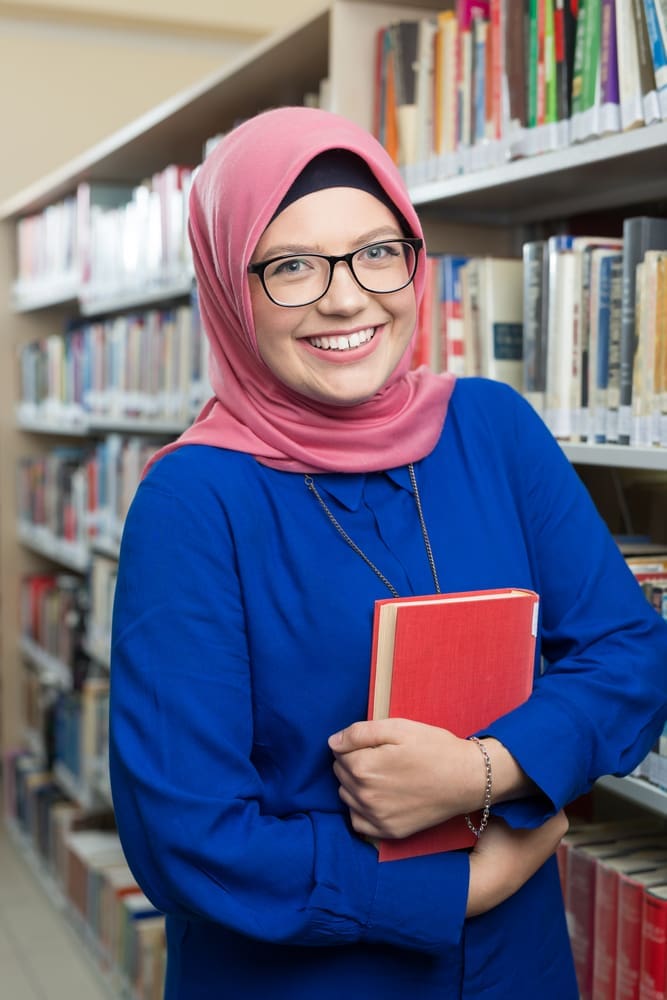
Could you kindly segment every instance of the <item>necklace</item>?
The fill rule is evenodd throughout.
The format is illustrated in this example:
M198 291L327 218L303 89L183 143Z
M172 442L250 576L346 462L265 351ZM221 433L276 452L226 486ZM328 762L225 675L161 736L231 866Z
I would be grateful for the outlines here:
M306 473L304 480L306 486L316 499L330 521L344 540L364 561L383 583L395 599L400 596L396 589L378 568L353 540L339 523L319 492L312 477ZM409 474L425 547L434 582L436 594L441 592L433 554L424 516L413 463L407 466Z

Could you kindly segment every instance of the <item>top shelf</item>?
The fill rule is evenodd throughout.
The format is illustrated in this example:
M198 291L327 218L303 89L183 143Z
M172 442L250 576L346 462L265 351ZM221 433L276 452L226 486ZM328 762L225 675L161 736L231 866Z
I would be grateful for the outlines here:
M73 192L81 181L135 184L170 164L199 164L205 139L230 129L239 121L269 107L302 103L304 94L318 90L324 76L336 82L331 92L332 108L368 127L371 115L373 62L370 54L377 27L406 11L417 17L421 8L439 10L438 0L421 0L419 7L394 6L394 0L321 0L320 8L303 21L254 45L193 87L184 90L48 176L0 205L0 221L35 213ZM425 216L445 210L448 221L503 226L557 218L619 206L637 205L667 197L667 121L589 141L444 179L411 186L412 200ZM351 77L347 68L351 64L357 68Z

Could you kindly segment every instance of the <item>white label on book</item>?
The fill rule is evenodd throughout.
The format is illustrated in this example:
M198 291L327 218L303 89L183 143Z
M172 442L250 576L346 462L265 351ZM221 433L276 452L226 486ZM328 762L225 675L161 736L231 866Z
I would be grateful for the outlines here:
M631 406L623 405L619 407L618 414L618 435L629 437L632 429L632 413Z

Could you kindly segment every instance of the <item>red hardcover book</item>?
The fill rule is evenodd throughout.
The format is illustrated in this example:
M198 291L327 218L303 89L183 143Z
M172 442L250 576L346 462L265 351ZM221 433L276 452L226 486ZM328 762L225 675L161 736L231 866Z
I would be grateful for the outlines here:
M667 864L667 844L662 850L658 845L618 857L602 858L598 859L596 865L594 919L593 964L592 993L593 997L614 997L616 992L616 981L619 878L621 874L631 874L654 869L657 864Z
M665 884L667 880L667 867L658 867L654 870L630 874L619 875L616 971L616 1000L638 1000L642 938L642 917L643 899L648 886Z
M606 842L583 843L571 845L567 858L567 889L565 905L575 968L581 999L588 1000L593 996L594 950L598 929L596 921L598 896L597 881L600 859L616 857L636 846L636 840L623 841L613 838Z
M383 600L375 602L368 718L407 718L448 729L459 737L467 737L527 700L532 688L539 599L536 593L526 590L508 588ZM379 846L379 859L383 861L469 847L476 841L463 817L455 817L442 824L400 840L382 840Z
M666 1000L667 996L667 885L648 887L642 901L641 942L639 988L639 1000Z

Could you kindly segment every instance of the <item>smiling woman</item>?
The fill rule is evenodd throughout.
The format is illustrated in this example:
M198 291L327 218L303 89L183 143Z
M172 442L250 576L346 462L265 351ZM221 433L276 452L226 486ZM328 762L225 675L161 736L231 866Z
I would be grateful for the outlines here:
M411 243L399 243L400 227L392 211L372 195L358 188L335 186L307 194L285 207L264 232L254 252L260 263L251 266L252 273L264 268L262 281L252 280L250 290L257 346L262 359L280 382L310 399L338 406L357 404L371 397L387 382L404 355L415 328L417 311L412 279L416 268L416 251ZM307 246L336 252L336 257L300 255L276 258L272 248L285 243L292 233L301 233ZM383 234L386 241L366 245Z
M667 626L645 600L574 471L534 411L507 386L412 368L412 347L425 274L422 227L394 163L370 135L336 114L285 107L245 121L219 144L197 174L190 202L190 232L204 326L210 341L214 393L192 427L151 461L127 517L119 565L112 643L110 757L116 819L126 855L142 888L168 919L167 1000L206 1000L226 996L258 1000L337 1000L349 990L376 999L574 1000L578 997L554 852L567 824L561 809L605 772L626 773L645 755L667 717ZM366 721L374 603L391 593L406 596L512 586L540 592L534 694L469 740L411 720ZM475 848L380 863L372 841L409 835L485 806Z

